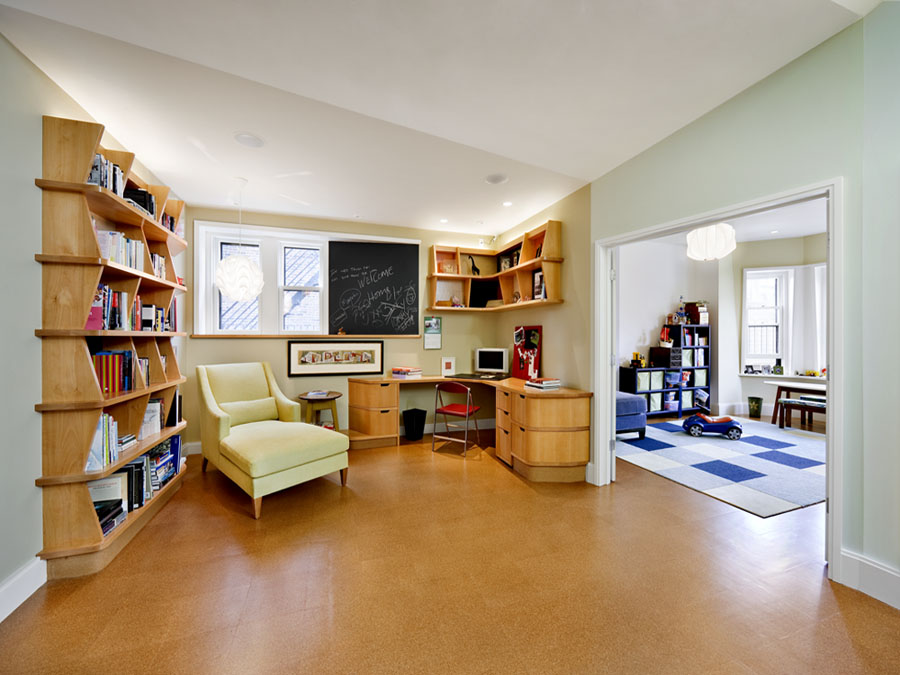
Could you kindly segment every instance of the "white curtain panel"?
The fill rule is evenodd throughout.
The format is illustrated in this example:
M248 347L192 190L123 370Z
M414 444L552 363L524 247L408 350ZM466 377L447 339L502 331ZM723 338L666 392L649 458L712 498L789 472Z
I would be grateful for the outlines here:
M808 370L819 371L825 366L826 343L826 281L825 264L802 266L794 269L792 289L787 289L790 293L790 318L788 323L790 335L786 343L791 351L786 366L792 371L798 371L802 373Z

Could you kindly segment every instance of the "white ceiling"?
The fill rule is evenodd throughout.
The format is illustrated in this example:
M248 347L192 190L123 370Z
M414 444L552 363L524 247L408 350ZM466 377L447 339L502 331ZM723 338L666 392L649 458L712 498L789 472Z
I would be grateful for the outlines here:
M227 206L238 174L250 179L243 204L250 209L489 234L507 229L645 149L852 23L878 0L640 0L561 0L525 3L517 0L401 0L361 3L350 0L291 2L272 0L159 0L151 5L133 0L2 0L0 31L191 204ZM251 131L267 141L256 151L235 144L235 131ZM505 185L487 186L483 177L498 171L511 176Z
M740 243L746 242L795 238L824 233L827 231L827 198L821 198L776 208L754 214L730 219L726 221L735 228L736 241ZM686 232L681 232L649 241L686 247Z

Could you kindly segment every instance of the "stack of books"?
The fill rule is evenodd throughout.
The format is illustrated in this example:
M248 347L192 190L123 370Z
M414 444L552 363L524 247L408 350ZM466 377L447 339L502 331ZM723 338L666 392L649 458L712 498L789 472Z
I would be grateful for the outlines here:
M392 377L395 379L420 379L422 376L422 369L414 367L394 367L392 370Z
M524 386L528 389L540 391L547 391L558 390L561 386L561 382L559 379L551 378L536 378L526 382Z

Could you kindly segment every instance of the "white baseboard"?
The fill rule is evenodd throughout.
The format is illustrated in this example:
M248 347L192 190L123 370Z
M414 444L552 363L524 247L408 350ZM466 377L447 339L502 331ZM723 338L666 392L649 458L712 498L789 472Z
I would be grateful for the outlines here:
M900 609L900 571L854 552L841 550L840 579L833 580L860 591L894 607Z
M739 402L737 403L718 403L716 415L732 415L749 416L749 406L747 402ZM762 407L762 419L770 419L774 411L774 404L764 404Z
M182 447L184 455L198 455L202 453L202 444L198 441L193 442L183 443Z
M37 558L19 569L0 584L0 623L5 619L47 581L47 569L45 561Z

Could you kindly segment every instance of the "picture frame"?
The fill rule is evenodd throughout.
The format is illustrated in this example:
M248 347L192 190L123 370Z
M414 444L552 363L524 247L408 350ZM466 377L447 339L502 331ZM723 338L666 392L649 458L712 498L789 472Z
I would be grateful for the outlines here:
M536 300L544 298L545 289L544 282L544 276L542 270L538 270L533 273L533 289L532 298Z
M446 377L455 375L456 367L456 360L454 356L441 356L441 373L442 377Z
M512 261L511 256L505 255L501 255L499 258L499 272L507 271L512 265Z
M350 340L289 340L288 345L288 377L375 374L384 374L383 356L383 340L354 341Z
M777 375L784 375L784 369L782 365L776 365L772 367L772 374Z

